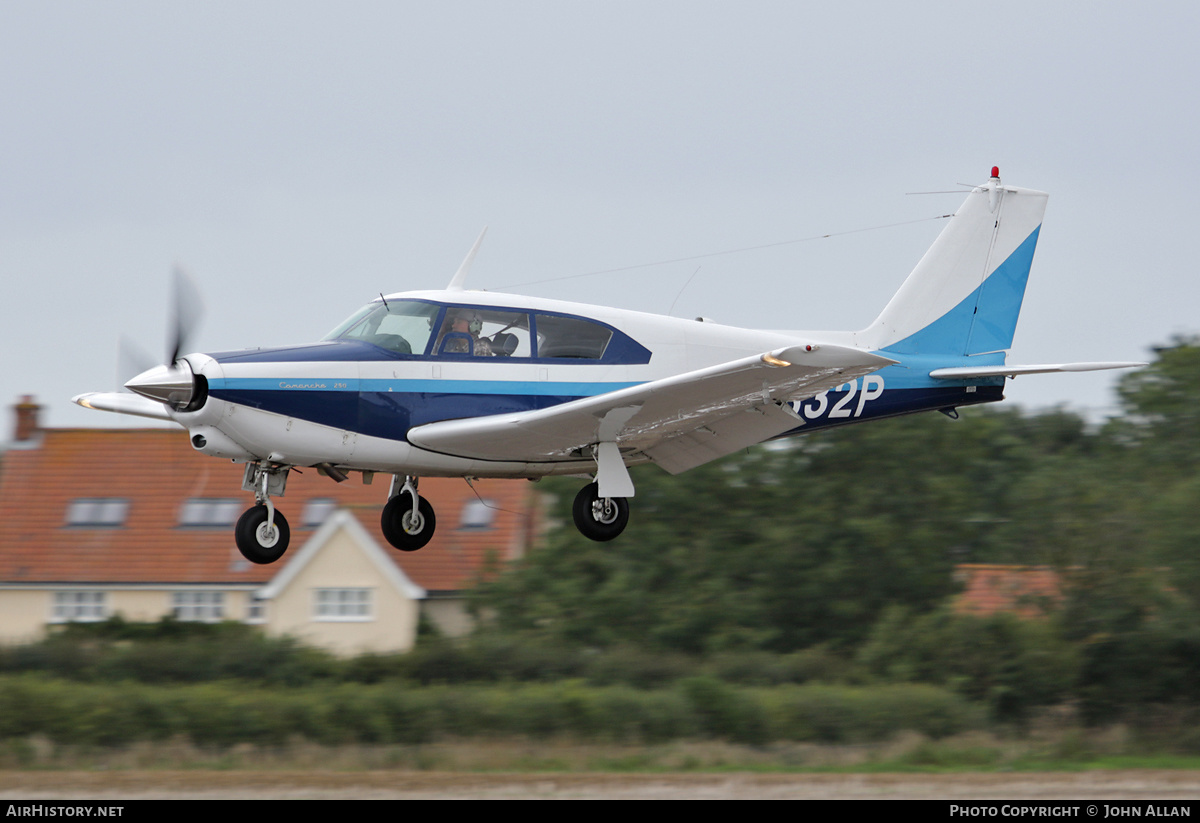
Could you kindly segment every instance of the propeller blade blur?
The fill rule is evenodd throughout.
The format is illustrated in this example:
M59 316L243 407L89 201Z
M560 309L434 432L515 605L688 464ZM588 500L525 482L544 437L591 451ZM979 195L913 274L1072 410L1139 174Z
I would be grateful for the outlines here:
M173 310L170 327L168 331L168 356L165 363L168 367L175 364L184 352L192 334L198 326L203 313L203 304L198 291L192 279L182 267L178 266L174 269L173 288Z

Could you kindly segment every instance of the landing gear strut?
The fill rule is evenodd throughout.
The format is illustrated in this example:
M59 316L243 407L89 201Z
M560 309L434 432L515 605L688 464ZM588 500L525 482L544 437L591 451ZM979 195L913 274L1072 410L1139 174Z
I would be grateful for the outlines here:
M424 547L432 537L436 526L436 519L432 505L417 493L418 477L406 476L401 484L399 475L394 475L390 498L383 510L381 518L381 529L384 536L393 547L406 552L416 551Z
M281 467L262 464L247 464L242 489L255 492L256 504L244 512L235 526L235 538L238 549L249 562L262 565L273 563L286 553L290 540L290 530L286 519L281 512L276 510L270 498L271 494L283 495L289 469L285 466Z
M615 497L603 498L598 495L598 483L593 482L580 490L573 503L572 512L575 525L584 536L594 541L605 542L618 537L626 526L629 518L629 506L626 498Z

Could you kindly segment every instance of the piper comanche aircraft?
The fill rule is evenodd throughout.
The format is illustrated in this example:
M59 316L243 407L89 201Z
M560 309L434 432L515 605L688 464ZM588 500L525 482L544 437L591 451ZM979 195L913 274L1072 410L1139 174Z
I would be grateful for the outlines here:
M179 357L179 338L167 361L125 383L130 393L90 393L73 399L85 407L175 421L187 429L196 451L246 464L242 487L256 499L235 526L236 544L249 561L268 564L281 558L290 540L286 518L274 507L293 467L314 467L339 482L352 472L393 476L380 528L395 548L409 552L427 545L435 529L435 511L418 492L419 476L539 478L550 474L592 477L573 502L574 523L585 536L598 541L613 539L625 529L634 488L627 466L652 462L674 475L762 441L931 409L955 416L958 407L1003 400L1004 378L1025 374L1129 367L1139 363L1006 364L1048 195L1005 185L994 167L989 181L975 188L875 322L858 332L758 331L610 308L462 289L479 240L445 290L380 295L315 344Z

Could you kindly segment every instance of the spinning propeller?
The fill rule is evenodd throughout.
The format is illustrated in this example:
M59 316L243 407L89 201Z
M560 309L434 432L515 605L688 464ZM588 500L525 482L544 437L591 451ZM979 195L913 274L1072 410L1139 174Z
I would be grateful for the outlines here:
M144 370L124 384L127 389L149 399L164 403L179 411L193 410L203 404L206 394L203 378L197 379L187 361L181 359L181 353L186 350L187 342L198 325L203 309L201 300L192 280L181 267L174 269L172 311L167 341L167 357L164 363ZM122 365L139 360L146 363L145 354L140 356L122 340Z

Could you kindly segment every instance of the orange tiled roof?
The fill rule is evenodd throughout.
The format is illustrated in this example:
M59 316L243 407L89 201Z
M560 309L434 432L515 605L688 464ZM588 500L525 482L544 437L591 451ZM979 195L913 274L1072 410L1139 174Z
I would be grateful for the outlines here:
M190 447L186 432L160 429L45 429L39 445L6 451L0 464L0 583L266 583L281 567L245 563L235 546L231 527L199 528L178 526L181 505L189 498L236 498L251 506L254 496L241 490L242 465L198 454ZM310 468L290 476L285 497L273 499L288 519L292 531L290 555L314 533L302 526L301 515L309 499L328 498L351 510L412 580L429 591L467 589L491 553L504 560L520 554L531 538L534 521L532 485L522 480L481 480L474 483L480 494L500 509L488 529L459 529L462 510L476 496L462 479L423 478L419 490L433 504L439 526L430 544L418 552L404 554L390 549L379 531L379 514L387 497L390 475L377 475L372 485L364 485L356 474L340 485ZM123 527L73 527L66 525L68 505L78 498L127 498L130 502Z
M997 564L960 564L956 569L955 578L964 584L964 589L954 606L959 613L985 616L1001 612L1013 613L1023 617L1037 617L1045 614L1044 604L1056 602L1061 598L1061 580L1052 568L1043 567Z

